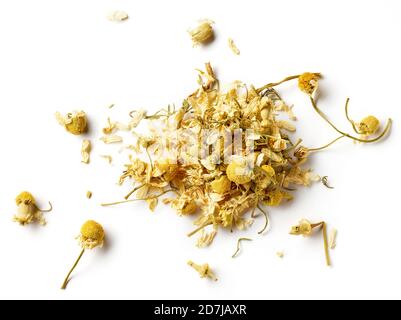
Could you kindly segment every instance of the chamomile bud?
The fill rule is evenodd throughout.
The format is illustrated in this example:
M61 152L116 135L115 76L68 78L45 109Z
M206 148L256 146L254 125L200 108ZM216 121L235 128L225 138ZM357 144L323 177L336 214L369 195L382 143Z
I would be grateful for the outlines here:
M298 77L298 86L300 90L307 94L311 96L318 88L318 80L320 79L320 75L315 73L304 73Z
M81 111L75 111L70 113L69 113L64 116L62 115L58 112L56 114L56 118L60 125L64 126L69 133L76 135L80 135L86 132L87 130L87 118L85 112Z
M358 128L361 134L367 135L371 135L376 133L380 126L380 121L375 117L371 115L370 115L361 120L361 121L358 126Z
M98 223L92 220L89 220L83 224L81 228L79 237L79 241L81 245L84 249L92 249L98 246L100 247L103 245L105 234L103 227Z

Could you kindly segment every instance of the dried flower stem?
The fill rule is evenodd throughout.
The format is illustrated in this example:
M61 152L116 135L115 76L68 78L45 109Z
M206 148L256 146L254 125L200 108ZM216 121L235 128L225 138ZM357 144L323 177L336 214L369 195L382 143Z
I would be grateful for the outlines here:
M143 184L141 185L137 187L136 187L127 194L124 198L124 199L128 200L131 195L139 189L143 187L145 184Z
M265 212L258 204L257 207L263 214L265 218L265 224L262 230L258 232L258 234L262 234L267 228L270 222L270 220L267 212Z
M334 189L334 187L330 186L328 182L328 176L326 176L322 177L322 180L321 180L324 186L330 189Z
M375 142L379 140L384 136L385 136L391 127L392 121L392 119L388 119L386 127L380 135L373 139L361 139L353 136L338 129L328 118L318 107L313 97L310 97L311 102L313 107L318 114L336 131L342 135L353 140L364 143L371 143Z
M266 89L271 88L275 86L277 86L283 83L292 80L297 79L301 76L299 75L293 75L295 76L290 76L278 82L272 83L267 84L255 90L257 91L255 92L259 93L265 90Z
M191 237L192 236L206 227L213 224L212 222L207 222L209 223L206 223L197 228L191 232L186 235L189 237Z
M169 189L170 190L166 190L157 195L148 197L146 198L132 199L126 200L110 203L105 203L101 204L101 206L106 207L106 206L110 206L127 203L130 202L138 201L142 201L151 200L159 197L165 194L166 193L171 192L175 192L175 190Z
M327 226L325 222L323 222L325 221L314 224L311 225L312 228L319 227L321 226L322 228L324 242L324 246L326 262L327 266L331 266L331 262L329 254L329 250L327 234Z
M49 209L45 209L45 210L37 208L37 210L43 213L51 212L53 210L53 206L52 206L51 202L48 202L50 207Z
M358 134L362 134L357 128L354 121L349 117L348 107L349 105L350 98L347 98L345 106L345 114L347 119L351 124L354 131Z
M70 276L73 271L76 267L79 262L85 251L83 248L80 254L74 264L69 272L66 277L61 287L61 289L65 290L67 286L69 281Z
M235 258L236 256L239 252L241 248L240 245L241 241L252 241L252 239L248 238L239 238L237 242L237 248L235 252L232 256L232 258Z
M325 145L321 147L315 148L308 148L306 149L310 152L314 152L323 150L329 147L341 139L345 137L343 134L342 136L338 137L332 141Z

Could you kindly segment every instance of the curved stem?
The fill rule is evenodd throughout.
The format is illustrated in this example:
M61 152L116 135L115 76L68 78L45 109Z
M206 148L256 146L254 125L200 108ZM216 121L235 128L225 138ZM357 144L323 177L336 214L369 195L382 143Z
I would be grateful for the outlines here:
M144 184L141 185L136 187L127 194L124 198L124 199L128 200L129 197L136 191L146 185Z
M373 139L361 139L353 136L338 129L328 118L318 107L313 97L310 97L311 102L314 109L333 129L342 135L353 140L364 143L372 143L377 141L381 139L388 132L391 127L392 121L391 119L388 119L387 125L383 131L380 135Z
M262 230L258 232L258 234L262 234L267 228L269 224L269 218L267 212L265 212L258 204L257 207L263 214L265 218L265 224Z
M61 289L65 290L69 281L70 276L73 271L77 265L83 255L85 251L85 249L82 249L82 250L78 258L69 272L66 277L64 281L62 287L61 285Z
M356 126L354 121L349 117L348 108L349 103L350 99L351 98L347 98L345 106L345 114L347 119L351 124L354 131L358 134L362 134L363 133L359 132Z
M329 147L339 140L345 137L343 134L342 136L338 137L329 143L321 147L315 148L308 148L306 149L310 152L314 152L318 151L323 150Z
M271 88L275 86L277 86L283 83L292 80L297 79L301 76L299 75L293 75L295 76L290 76L278 82L266 84L266 85L260 88L256 89L256 92L259 93L266 89Z
M50 212L53 210L53 207L50 201L48 202L50 207L51 208L44 210L37 208L38 210L39 211L43 213Z

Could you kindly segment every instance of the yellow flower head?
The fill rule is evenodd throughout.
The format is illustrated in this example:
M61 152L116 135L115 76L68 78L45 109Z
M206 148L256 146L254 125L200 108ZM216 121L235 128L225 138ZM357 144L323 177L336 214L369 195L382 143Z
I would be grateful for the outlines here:
M32 194L26 191L23 191L17 196L15 200L17 205L18 206L23 203L27 205L30 204L35 205L36 202L35 199Z
M302 219L297 226L295 226L291 227L290 235L302 235L307 236L311 235L313 229L311 224L308 220L304 219Z
M298 79L298 85L299 89L309 95L311 95L317 90L318 86L318 80L320 79L320 75L315 73L303 73Z
M272 178L275 174L275 171L273 167L269 165L263 165L261 168L266 172L268 176Z
M92 220L89 220L83 224L81 228L80 233L79 239L81 246L85 249L92 249L98 246L102 246L104 241L105 233L103 227L98 223Z
M75 135L79 135L85 133L87 130L87 118L85 112L81 111L75 111L73 112L68 114L64 116L57 112L56 117L59 123L65 127L67 131Z
M246 161L239 161L235 160L229 164L226 170L226 173L229 180L237 184L244 184L248 183L252 180L251 175L252 177L252 172L248 166L247 165Z
M359 128L358 128L361 134L367 135L371 135L375 133L379 128L380 125L380 121L375 117L371 115L366 117L359 123Z
M211 184L212 190L217 193L222 194L226 193L226 192L230 191L231 187L231 181L224 175L219 178L215 179Z

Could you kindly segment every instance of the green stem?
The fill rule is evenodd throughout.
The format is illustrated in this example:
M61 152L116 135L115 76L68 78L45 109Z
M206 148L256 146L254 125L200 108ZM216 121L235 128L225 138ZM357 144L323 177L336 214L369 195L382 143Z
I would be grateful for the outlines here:
M278 82L266 84L266 85L260 88L256 89L256 92L259 93L266 89L271 88L275 86L277 86L283 83L292 80L297 79L301 76L299 75L293 75L295 76L290 76Z
M73 271L77 265L83 255L85 251L85 249L82 249L82 250L78 258L75 262L73 266L67 275L65 279L61 288L61 289L65 290L69 281L70 276Z
M321 147L317 148L308 148L308 151L311 152L319 151L325 149L329 147L336 142L341 139L345 137L343 134L342 136L338 137L329 143Z

